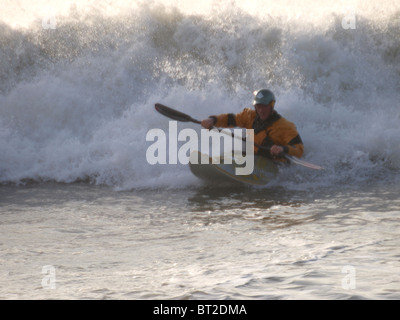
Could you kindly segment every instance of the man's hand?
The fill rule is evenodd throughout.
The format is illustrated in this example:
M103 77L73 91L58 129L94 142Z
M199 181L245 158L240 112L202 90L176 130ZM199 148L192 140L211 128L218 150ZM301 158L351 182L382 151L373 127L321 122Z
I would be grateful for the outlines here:
M273 156L277 156L281 155L284 151L283 147L282 146L274 145L270 148L270 154Z
M201 125L206 129L211 129L214 125L214 119L212 118L208 118L206 119L205 119L201 121Z

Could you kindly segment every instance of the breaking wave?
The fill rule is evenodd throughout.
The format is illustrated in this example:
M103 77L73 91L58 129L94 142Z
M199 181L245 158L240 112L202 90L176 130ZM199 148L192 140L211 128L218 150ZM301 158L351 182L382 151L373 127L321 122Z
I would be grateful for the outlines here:
M126 5L124 1L108 1L107 5L99 6L89 1L67 1L49 10L49 1L20 3L18 8L7 6L0 18L0 183L22 183L26 181L56 181L69 183L82 180L123 189L131 188L194 185L198 182L184 165L150 165L146 160L146 151L150 144L146 139L146 133L153 128L168 129L168 119L154 112L154 103L161 102L200 119L216 113L237 112L250 105L253 90L266 87L272 89L277 97L276 110L296 124L305 144L305 160L326 167L325 172L314 172L294 166L281 174L275 184L295 188L305 185L323 185L391 179L399 176L400 162L400 5L382 1L377 9L374 0L316 7L314 1L304 1L294 4L259 1L233 1L228 4L218 1L193 2L137 1ZM201 129L194 124L180 123L179 128Z

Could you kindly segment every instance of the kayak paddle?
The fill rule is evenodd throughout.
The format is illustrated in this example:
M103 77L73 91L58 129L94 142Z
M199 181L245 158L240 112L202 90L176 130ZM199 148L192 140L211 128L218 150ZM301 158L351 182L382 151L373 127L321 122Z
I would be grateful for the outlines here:
M192 122L197 124L201 124L201 121L195 119L188 115L159 103L155 103L155 108L157 111L165 116L177 121L184 122ZM324 169L320 166L304 161L290 155L284 154L283 156L288 160L296 164L316 170L321 170ZM269 150L267 147L254 143L255 146L259 148ZM246 142L245 138L240 138L232 134L230 135L234 138L239 139ZM223 133L225 133L225 131L218 130Z

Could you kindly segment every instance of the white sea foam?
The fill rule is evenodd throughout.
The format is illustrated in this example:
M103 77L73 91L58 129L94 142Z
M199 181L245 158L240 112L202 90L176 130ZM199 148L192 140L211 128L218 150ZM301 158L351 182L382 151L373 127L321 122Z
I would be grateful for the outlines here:
M0 16L0 181L18 183L27 180L48 180L71 182L83 179L124 189L140 187L184 186L198 183L184 165L149 165L146 160L146 132L155 128L166 130L169 120L154 111L154 103L160 102L201 119L211 114L240 111L251 104L251 94L256 89L268 87L277 94L277 111L296 124L305 144L307 161L314 162L327 168L323 173L311 172L296 166L281 174L276 184L297 187L370 179L384 179L398 174L400 166L399 89L400 84L399 3L366 1L341 2L328 6L312 1L237 1L226 3L218 1L193 2L189 1L140 1L130 2L113 0L101 5L92 1L59 1L56 5L49 1L21 1L16 5L7 3ZM343 29L345 15L355 18L355 28ZM178 127L200 129L198 125L182 123ZM54 22L56 28L46 28Z

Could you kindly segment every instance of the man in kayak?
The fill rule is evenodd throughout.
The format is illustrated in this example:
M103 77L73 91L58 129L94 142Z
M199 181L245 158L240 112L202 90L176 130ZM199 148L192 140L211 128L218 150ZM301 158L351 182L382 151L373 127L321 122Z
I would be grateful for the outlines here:
M274 94L269 90L263 89L254 92L253 105L256 109L246 108L241 112L237 114L230 113L216 116L211 116L201 122L202 126L207 129L211 129L213 126L220 127L239 127L249 129L254 129L254 143L266 147L265 149L255 146L254 149L256 154L275 159L281 157L286 154L300 158L304 152L304 148L302 140L294 124L281 116L274 109L276 100Z

